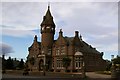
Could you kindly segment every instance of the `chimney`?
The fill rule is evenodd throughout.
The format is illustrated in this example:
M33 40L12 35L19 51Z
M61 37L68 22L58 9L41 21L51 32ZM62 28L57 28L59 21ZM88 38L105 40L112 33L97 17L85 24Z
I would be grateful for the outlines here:
M80 40L82 40L82 35L80 33Z
M63 36L62 28L61 30L60 28L59 36Z
M2 58L5 59L5 55L3 53Z
M75 31L75 36L78 37L79 36L79 32L77 31Z

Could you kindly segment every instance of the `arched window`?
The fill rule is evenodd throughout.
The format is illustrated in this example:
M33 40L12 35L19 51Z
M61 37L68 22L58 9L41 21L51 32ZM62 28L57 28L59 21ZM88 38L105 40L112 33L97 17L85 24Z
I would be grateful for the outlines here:
M75 69L81 69L82 65L82 64L83 60L82 62L83 58L83 54L80 52L76 52L75 55Z

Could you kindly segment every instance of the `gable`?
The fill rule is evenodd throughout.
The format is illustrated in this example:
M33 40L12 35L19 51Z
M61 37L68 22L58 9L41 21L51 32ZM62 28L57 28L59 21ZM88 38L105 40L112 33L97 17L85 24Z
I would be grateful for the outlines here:
M38 48L39 50L41 47L41 42L33 42L32 45L27 49L30 51L32 49Z

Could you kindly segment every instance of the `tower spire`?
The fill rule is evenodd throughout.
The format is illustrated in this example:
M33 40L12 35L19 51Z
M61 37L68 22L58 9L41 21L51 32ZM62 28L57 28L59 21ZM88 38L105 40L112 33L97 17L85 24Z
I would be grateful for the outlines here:
M41 26L44 25L50 25L55 26L52 15L51 16L50 7L50 2L48 2L48 8L46 13L44 17L43 18L43 22L42 20Z
M48 9L50 9L50 2L48 2Z

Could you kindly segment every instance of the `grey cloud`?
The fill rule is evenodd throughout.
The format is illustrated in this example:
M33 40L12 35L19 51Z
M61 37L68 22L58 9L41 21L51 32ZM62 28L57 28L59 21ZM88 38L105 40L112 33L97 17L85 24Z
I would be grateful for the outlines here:
M10 53L13 53L14 52L12 47L9 45L4 43L0 43L0 52L1 54L0 55L4 55L2 54L7 55Z
M117 5L115 9L109 8L111 9L107 9L106 7L103 8L95 6L92 6L92 4L89 4L88 7L84 7L84 5L81 9L81 7L79 9L79 5L80 6L82 5L79 3L80 4L76 6L76 4L72 3L75 5L71 5L76 7L72 9L71 7L70 9L68 5L68 9L72 10L71 11L71 13L66 14L68 15L64 14L66 15L62 14L60 14L58 15L62 17L60 18L59 16L58 20L63 20L67 25L63 27L66 31L67 33L68 31L67 31L68 29L66 28L70 27L71 29L70 31L69 29L70 32L76 29L80 30L84 32L90 33L92 33L90 32L95 33L96 30L97 32L97 34L101 32L101 33L105 32L107 32L102 29L108 29L108 27L110 31L111 30L116 29L117 25L117 17L116 15L118 14L111 14L112 11L116 11ZM59 11L57 12L66 12L70 10L65 10L65 9L61 11L60 10L62 9L59 9L55 11L55 12ZM59 26L62 24L58 22L60 21L56 21L60 24L56 24ZM98 30L102 30L101 31L98 32ZM96 3L96 5L98 4L100 3ZM85 6L87 6L86 4ZM64 16L66 17L63 17Z
M70 1L66 0L59 0L56 2L118 2L120 0L74 0L76 1L72 0L68 0ZM1 0L1 2L49 2L46 0ZM51 0L49 1L54 2L55 2L57 1Z
M116 34L117 34L118 24L118 4L116 3L103 2L101 3L82 3L76 2L78 3L72 2L74 3L67 2L69 3L60 2L62 3L51 3L51 12L53 16L54 20L56 24L56 30L58 30L61 28L62 28L65 36L74 36L74 31L76 30L80 31L80 32L83 36L88 42L93 44L98 45L102 44L102 46L112 46L112 45L117 43L117 35L111 35L110 33L112 33L116 32ZM25 3L4 3L3 6L3 24L8 25L14 25L17 27L19 27L15 25L21 25L19 24L26 25L32 25L39 26L45 13L47 9L47 3L31 3L27 2ZM13 31L4 31L4 34L8 34ZM102 36L106 35L105 36L107 37L100 37ZM19 35L20 34L16 34L15 36ZM13 34L17 33L15 32L15 30ZM28 28L29 26L25 27ZM29 33L24 33L27 34ZM55 31L57 32L59 31ZM94 39L91 39L92 38Z
M42 20L42 17L38 17L43 15L41 14L44 14L44 10L46 10L41 6L45 6L45 4L43 3L41 4L36 2L30 3L32 2L17 2L11 3L13 2L6 2L8 3L3 3L2 6L2 15L3 13L2 18L3 18L2 20L2 24L7 25L5 24L10 25L14 25L12 24L16 25L14 24L18 25L22 25L20 24L25 25L38 25L40 24L40 20Z
M36 34L37 33L31 30L12 30L6 29L2 29L2 34L0 35L6 35L10 36L19 37L32 36Z
M34 28L31 26L30 25L28 30L26 27L27 26L21 26L17 28L16 26L10 26L4 25L0 25L0 26L2 29L2 33L0 33L0 35L4 35L17 37L21 37L32 36L38 33L33 30L36 30L39 28Z

